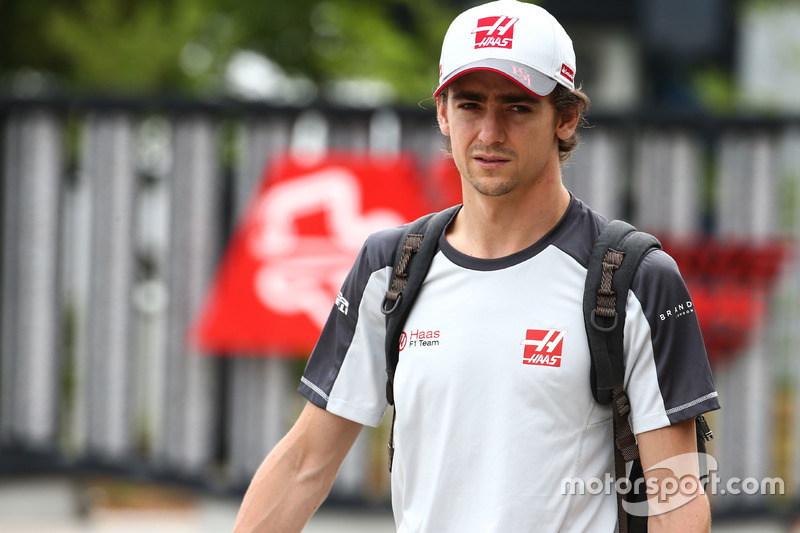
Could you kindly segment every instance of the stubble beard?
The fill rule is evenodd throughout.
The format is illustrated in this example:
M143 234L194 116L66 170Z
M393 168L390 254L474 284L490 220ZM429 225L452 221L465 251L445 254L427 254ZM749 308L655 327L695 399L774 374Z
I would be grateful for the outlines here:
M494 197L502 196L511 193L516 187L517 181L515 176L511 176L510 178L496 177L489 176L477 178L468 173L464 178L472 188L483 196Z
M516 172L508 176L504 176L504 169L491 170L476 168L472 173L469 162L473 161L473 154L478 151L486 155L495 155L513 161L515 154L508 150L488 149L484 146L476 146L469 149L467 153L467 161L465 170L462 174L469 185L481 195L491 197L498 197L508 194L514 190L519 182Z

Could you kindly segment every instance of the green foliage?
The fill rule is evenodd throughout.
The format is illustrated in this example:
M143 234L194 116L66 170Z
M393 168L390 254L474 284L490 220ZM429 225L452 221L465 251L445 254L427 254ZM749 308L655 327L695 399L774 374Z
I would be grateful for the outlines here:
M243 32L242 46L262 53L276 62L291 74L302 74L319 83L336 79L361 78L386 81L393 86L401 100L416 101L429 95L436 81L439 51L444 34L456 11L432 0L400 0L376 2L372 0L301 0L273 5L257 0L222 0L224 9Z
M210 20L208 6L196 0L174 0L168 3L155 1L139 2L109 2L105 0L83 0L78 6L60 6L50 11L45 24L45 41L64 61L67 78L78 86L106 89L140 90L173 87L188 89L193 86L193 79L180 69L182 52L205 33Z
M416 101L426 97L435 84L441 39L456 10L433 0L294 0L290 2L255 0L113 0L7 0L0 4L0 74L9 75L24 68L56 75L66 87L94 90L129 91L171 91L213 93L219 91L225 64L236 50L251 50L264 54L291 75L303 75L321 84L335 79L362 78L389 82L403 101Z
M441 42L452 15L430 3L415 1L391 4L350 0L337 2L326 2L319 5L312 20L316 23L316 30L312 40L315 68L326 77L331 78L338 72L348 76L382 79L388 82L407 99L417 101L430 95L436 84Z
M294 74L309 73L310 64L311 14L320 0L293 0L288 2L255 0L216 0L217 9L230 17L239 33L239 48L253 50L262 53Z

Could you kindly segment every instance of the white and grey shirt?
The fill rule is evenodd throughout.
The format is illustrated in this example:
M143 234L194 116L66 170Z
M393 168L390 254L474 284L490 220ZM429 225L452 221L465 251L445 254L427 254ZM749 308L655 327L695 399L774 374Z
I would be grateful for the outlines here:
M589 385L590 358L582 308L584 283L593 242L608 221L574 197L561 221L535 245L510 256L488 261L459 253L442 237L430 270L404 328L394 387L397 413L392 495L397 530L404 533L481 532L553 532L614 531L616 527L616 495L565 495L565 482L576 479L604 481L613 470L611 410L594 402ZM719 406L698 322L688 291L674 261L664 251L650 251L639 267L627 299L627 318L624 331L626 388L632 405L632 427L637 434L692 418ZM341 290L348 307L334 307L308 363L299 390L308 400L332 413L373 427L380 423L386 409L385 318L379 309L390 279L393 255L403 231L400 227L370 235Z

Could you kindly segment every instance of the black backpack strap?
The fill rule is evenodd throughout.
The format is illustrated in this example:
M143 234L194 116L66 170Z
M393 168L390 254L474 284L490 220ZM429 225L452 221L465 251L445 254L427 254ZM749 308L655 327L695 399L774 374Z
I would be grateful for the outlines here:
M617 480L626 476L626 463L638 459L638 447L629 421L630 405L624 386L623 338L627 298L636 270L644 256L654 248L661 249L660 242L651 235L640 232L626 222L615 220L608 225L596 240L589 261L584 296L585 325L592 359L590 376L592 392L595 400L602 404L613 402L613 417L615 474ZM619 491L617 497L619 532L647 531L646 517L629 517L622 506L623 496Z
M443 211L421 217L408 225L395 253L393 275L382 304L382 311L386 316L386 334L385 343L387 382L387 399L390 405L394 405L393 380L399 356L399 339L404 325L420 287L426 276L433 258L438 248L438 240L445 227L460 206L454 206Z
M613 220L596 239L589 261L583 303L587 336L592 357L591 376L591 386L594 397L600 404L607 404L612 401L614 389L624 381L623 346L623 333L626 315L627 294L630 289L635 272L644 256L652 249L661 247L660 242L653 236L636 230L632 225L620 220Z
M419 290L427 274L434 256L438 248L438 241L446 226L460 206L454 206L443 211L422 217L408 224L395 252L393 272L389 287L383 300L381 309L386 317L386 331L385 346L387 379L386 396L389 404L394 405L393 381L399 358L399 342L403 327ZM396 407L393 411L393 416L388 446L389 462L389 470L391 473L394 453L393 436L396 414Z

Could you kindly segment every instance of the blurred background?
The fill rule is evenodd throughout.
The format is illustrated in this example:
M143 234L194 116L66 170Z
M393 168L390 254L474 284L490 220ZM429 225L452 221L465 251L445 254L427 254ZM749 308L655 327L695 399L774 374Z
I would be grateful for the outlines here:
M455 177L441 155L432 102L441 40L454 15L477 2L446 0L267 0L61 0L2 0L0 7L0 302L0 531L228 531L242 495L258 464L291 424L304 403L295 390L314 336L296 345L203 343L190 334L206 312L212 288L255 199L270 185L276 161L323 166L327 152L413 160L420 207L437 209L453 202ZM560 20L574 40L578 61L577 79L594 102L581 146L563 172L567 187L596 210L657 234L677 260L694 296L724 410L708 417L716 436L709 451L720 461L719 478L782 479L783 494L714 494L712 501L716 531L791 531L800 511L800 265L800 0L576 0L538 2ZM329 502L307 531L391 531L385 451L387 428L364 431L340 472ZM370 178L388 191L399 184L377 175ZM327 287L332 306L338 288Z

